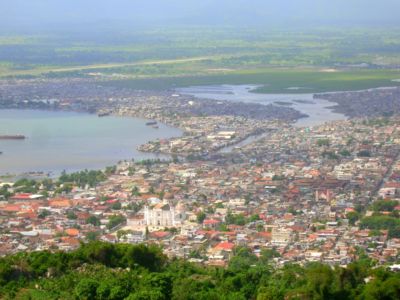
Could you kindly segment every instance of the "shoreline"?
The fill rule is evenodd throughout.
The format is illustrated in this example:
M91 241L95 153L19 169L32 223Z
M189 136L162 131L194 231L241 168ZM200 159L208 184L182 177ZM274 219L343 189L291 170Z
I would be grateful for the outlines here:
M65 161L62 159L66 156L55 156L54 164L51 156L51 159L42 163L24 164L18 161L17 157L24 152L26 157L30 157L33 159L37 156L32 152L26 153L25 147L31 148L34 147L34 153L40 150L38 144L43 142L43 135L31 137L32 133L22 129L25 135L29 137L29 144L25 146L24 141L17 145L12 140L3 142L0 150L4 153L0 158L3 161L1 169L0 177L53 177L58 177L63 170L69 172L77 172L87 169L103 169L110 165L116 165L121 161L129 161L133 159L139 161L150 159L155 160L159 159L164 160L169 160L172 158L168 155L138 151L137 148L137 134L134 132L131 138L124 139L122 145L132 144L133 147L118 148L117 151L112 151L113 145L111 141L104 150L101 144L96 151L97 140L94 140L94 146L85 147L82 157L78 157L74 154L70 156L68 151ZM21 119L26 114L34 114L30 121L35 123L36 113L39 117L42 113L44 115L39 119L47 124L46 117L50 117L50 122L57 122L57 118L61 117L63 124L66 122L74 122L67 119L70 117L78 117L78 120L86 120L79 117L87 118L96 122L91 127L96 128L95 124L99 123L102 118L96 116L96 112L81 111L66 109L59 110L53 109L25 108L1 109L5 115L7 111L14 111L18 116L20 111L22 114ZM143 125L150 119L125 115L123 116L110 115L111 118L124 119L116 128L125 127L124 130L129 132L130 121L133 120L133 125L137 128L135 124L139 124L145 130L149 132L149 136L145 133L140 135L141 145L158 136L166 139L171 137L182 136L183 132L181 129L160 122L161 131ZM55 136L53 130L47 139L47 132L44 139L47 142L49 138L56 143L50 142L58 148L57 141L64 140L64 135L61 137ZM83 138L78 134L77 138L76 136L67 134L67 140L72 139L79 143L77 139ZM92 159L85 162L85 156L90 156L90 150L94 150ZM102 138L102 132L100 128L98 132L93 138ZM50 146L50 153L56 154L57 148ZM11 150L15 148L19 149L17 154ZM101 140L101 143L107 143L107 138ZM43 158L35 158L40 162ZM120 140L117 136L109 141L114 139ZM105 122L106 128L110 128ZM103 163L98 161L105 159ZM18 121L13 120L11 124ZM137 129L139 134L141 129ZM118 136L123 135L123 131ZM75 132L80 129L74 129ZM108 132L113 131L112 128ZM75 153L80 153L79 150Z
M115 107L106 105L102 102L96 103L94 107L84 109L80 109L69 107L56 107L49 105L45 107L29 107L1 108L1 110L10 109L21 110L25 111L29 110L62 113L68 113L92 115L97 115L102 118L112 117L141 119L144 122L154 120L165 126L181 130L180 138L191 137L182 121L184 117L178 115L174 117L168 116L162 112L154 113L150 110L135 110L135 106L129 102ZM237 145L252 137L257 138L268 130L260 130L260 128L255 128L256 131L260 131L260 133L250 132L238 139L232 142L227 142L219 146L207 149L202 153L190 153L186 152L174 153L170 151L155 151L143 148L149 143L156 142L160 140L159 138L139 145L135 148L138 152L151 155L154 159L158 159L158 156L168 156L171 158L175 155L181 158L187 157L192 154L206 157L212 154L230 153ZM337 113L341 114L347 118L347 114L340 110L339 103L323 97L325 95L335 95L343 93L349 94L367 92L396 90L396 87L383 87L379 88L356 91L344 92L333 92L322 94L312 94L313 99L323 100L331 103L332 105L322 107L333 113ZM181 94L176 97L187 96L182 98L188 101L203 100L199 96L186 93L179 88L169 92L177 92ZM298 127L296 123L312 118L310 115L306 116L296 107L292 109L304 115L292 121L280 121L292 126ZM247 87L246 92L261 95L254 92L255 85L242 85ZM218 99L205 97L211 102L218 103ZM295 94L293 102L302 103L306 101L296 99ZM25 172L28 173L49 173L46 171ZM256 103L267 107L270 103ZM164 139L168 141L179 137L170 137ZM168 92L165 92L160 94L167 98ZM301 127L317 126L317 124L311 125L302 125ZM108 114L103 116L98 115L105 111ZM229 147L231 150L225 153L224 149ZM197 86L192 88L203 88L208 86ZM235 101L226 100L227 105ZM245 105L249 102L238 101ZM217 90L221 85L214 86ZM195 118L200 116L192 115L191 117ZM315 105L315 103L306 103L310 105ZM143 91L144 97L148 94ZM152 93L148 93L149 97L151 98ZM326 122L335 121L327 119ZM141 90L135 92L141 94ZM249 143L255 142L252 139ZM173 94L170 98L176 96ZM178 99L178 102L183 99Z
M195 99L202 100L227 101L232 103L236 103L240 102L261 105L266 107L270 105L281 108L284 107L289 107L300 114L295 120L287 121L290 125L297 127L307 127L319 125L325 122L342 119L344 120L348 117L344 114L335 112L331 107L337 103L324 99L319 99L315 93L260 93L254 92L262 85L244 84L230 85L226 84L224 85L213 85L193 86L185 88L178 88L177 91L185 95L194 97ZM321 118L319 113L315 111L315 107L319 110L326 110L328 117L324 120ZM284 105L279 105L279 103L284 103ZM317 120L316 123L313 119Z

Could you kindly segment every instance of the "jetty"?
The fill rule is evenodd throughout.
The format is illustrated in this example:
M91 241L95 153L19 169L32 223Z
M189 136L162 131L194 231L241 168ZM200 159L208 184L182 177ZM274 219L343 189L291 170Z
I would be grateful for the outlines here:
M26 136L22 135L0 135L0 140L22 140L26 139Z

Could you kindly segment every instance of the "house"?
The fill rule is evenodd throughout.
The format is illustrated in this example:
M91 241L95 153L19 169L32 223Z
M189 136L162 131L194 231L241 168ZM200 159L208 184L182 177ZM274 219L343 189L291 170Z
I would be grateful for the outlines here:
M271 243L276 246L285 246L289 244L292 240L292 231L290 228L286 228L274 227L272 230L272 236Z
M203 221L203 228L213 228L213 229L217 228L218 225L222 223L221 222L220 220L211 219L207 219Z
M40 200L44 199L44 196L39 194L23 193L19 193L21 194L16 194L9 199L15 202L27 202L36 200Z

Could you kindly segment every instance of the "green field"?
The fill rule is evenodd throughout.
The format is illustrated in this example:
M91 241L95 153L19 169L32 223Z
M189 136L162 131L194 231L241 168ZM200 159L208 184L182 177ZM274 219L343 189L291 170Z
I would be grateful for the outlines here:
M54 36L48 35L26 36L0 36L0 78L63 78L78 77L95 78L112 85L142 89L166 89L196 85L225 84L253 84L262 85L255 91L265 93L278 93L319 92L343 90L355 90L386 86L396 86L400 84L391 80L400 79L400 30L396 29L385 30L375 29L366 30L320 29L305 31L287 31L221 28L217 30L203 27L182 29L156 29L144 31L135 31L107 36ZM297 87L302 89L287 89Z
M254 91L261 93L313 93L333 91L347 91L381 87L400 86L400 82L391 81L400 78L400 71L388 70L360 70L329 72L316 69L259 69L257 70L244 70L228 72L221 74L197 76L166 77L142 79L114 80L105 82L104 84L135 89L156 89L161 90L200 85L237 84L254 84L261 86ZM294 87L299 87L302 89L290 89Z

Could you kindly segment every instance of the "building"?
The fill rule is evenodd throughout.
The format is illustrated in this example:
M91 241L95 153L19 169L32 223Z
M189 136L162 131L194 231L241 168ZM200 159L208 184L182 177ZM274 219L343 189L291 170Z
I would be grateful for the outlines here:
M289 244L292 240L292 230L290 229L274 227L272 231L272 238L271 243L276 246L285 246Z
M174 218L175 212L173 207L172 207L167 203L162 202L157 204L153 206L146 206L144 210L144 217L146 226L153 227L172 227L174 223Z
M181 226L186 217L184 205L179 204L175 207L164 201L151 206L145 206L144 211L144 221L146 226L151 227L172 227Z
M37 194L23 193L19 193L21 194L17 194L10 198L11 201L16 202L27 202L37 200L43 200L45 197L43 195Z

